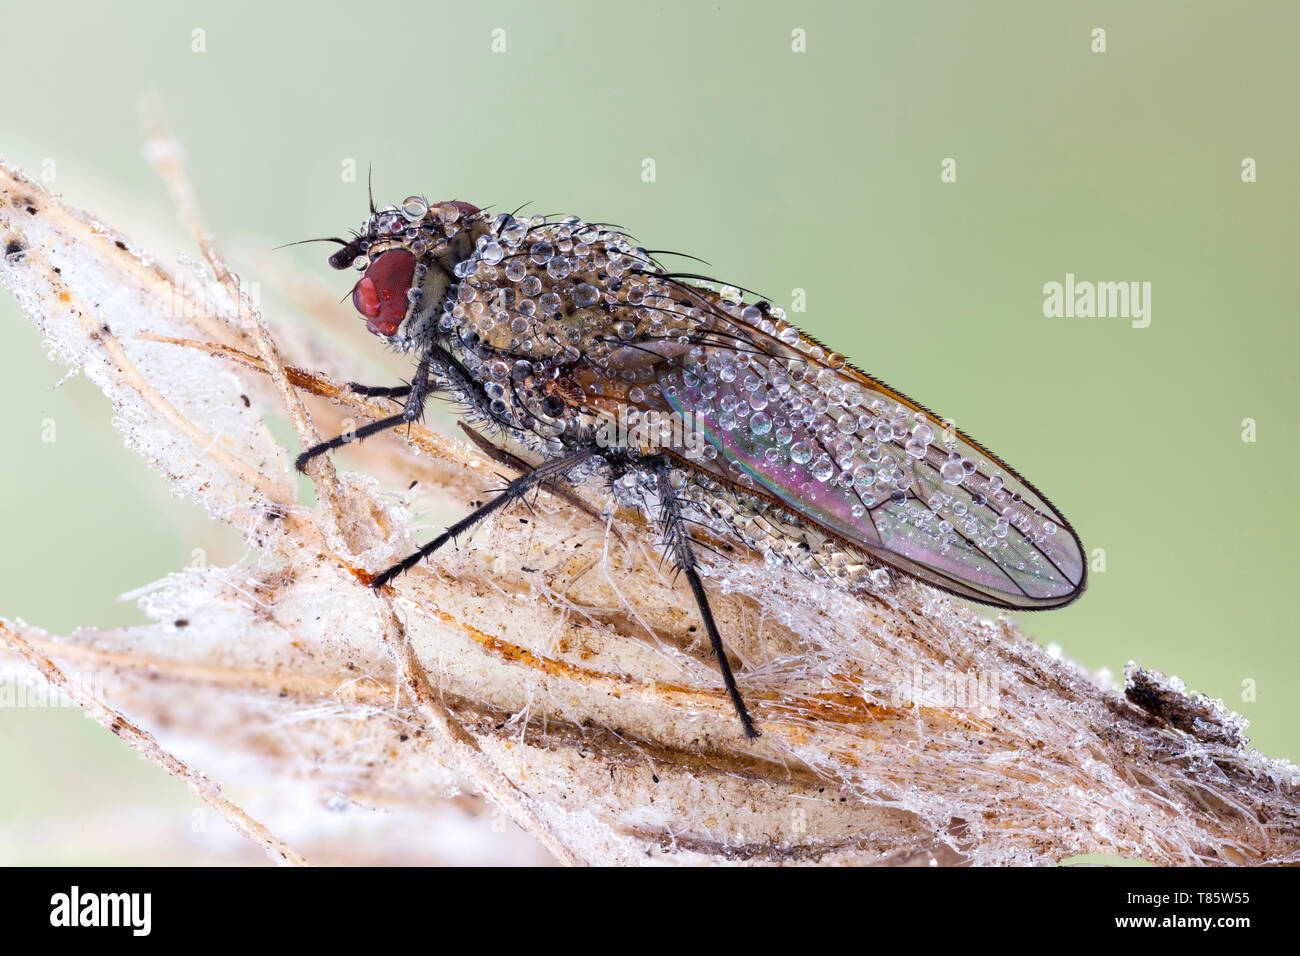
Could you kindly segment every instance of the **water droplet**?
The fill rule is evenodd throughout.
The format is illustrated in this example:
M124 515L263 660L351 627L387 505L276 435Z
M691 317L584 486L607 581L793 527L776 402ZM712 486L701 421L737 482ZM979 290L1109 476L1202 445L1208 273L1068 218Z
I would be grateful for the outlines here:
M523 240L527 233L527 226L522 222L516 219L511 219L511 221L502 228L500 234L503 240L512 245L516 245Z

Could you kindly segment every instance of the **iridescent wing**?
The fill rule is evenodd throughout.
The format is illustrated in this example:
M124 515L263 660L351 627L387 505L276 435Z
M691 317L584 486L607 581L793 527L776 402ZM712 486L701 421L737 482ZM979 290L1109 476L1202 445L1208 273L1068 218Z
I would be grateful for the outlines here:
M697 428L705 440L699 453L684 443L664 448L688 467L777 504L795 518L888 565L961 597L1009 609L1048 609L1067 604L1083 592L1086 570L1081 542L1068 523L1043 495L995 455L915 402L846 363L784 321L778 310L755 306L646 271L644 307L657 311L651 322L640 322L602 362L607 398L645 408L668 408Z

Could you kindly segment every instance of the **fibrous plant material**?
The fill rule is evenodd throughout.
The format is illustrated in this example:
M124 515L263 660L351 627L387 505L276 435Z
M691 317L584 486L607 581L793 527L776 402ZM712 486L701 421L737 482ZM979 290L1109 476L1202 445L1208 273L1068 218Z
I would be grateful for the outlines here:
M349 447L340 472L323 456L309 465L319 504L299 504L290 449L274 441L266 423L286 419L304 448L329 427L391 415L391 404L347 391L349 353L327 347L320 325L261 315L206 234L172 140L155 133L150 147L207 259L182 280L120 233L73 209L12 169L0 171L0 275L62 362L82 372L110 398L121 433L174 487L246 537L250 554L235 567L180 570L138 594L152 625L54 636L10 620L0 630L13 671L35 662L43 679L90 671L104 676L86 707L133 724L159 743L143 752L183 778L195 766L229 770L253 796L297 783L337 797L287 812L270 801L258 824L227 800L213 805L281 860L354 860L361 851L329 841L331 804L384 809L366 860L410 863L441 858L424 840L454 813L492 833L506 814L564 863L751 862L926 864L1048 863L1094 852L1164 863L1275 863L1300 861L1296 768L1247 748L1241 719L1153 672L1131 670L1127 697L1045 652L1005 620L990 622L921 584L902 579L883 592L852 596L773 569L733 541L711 540L705 580L761 739L741 736L686 588L661 566L652 531L597 486L573 491L586 506L544 492L528 507L513 509L376 594L363 583L429 537L415 516L433 507L464 506L509 479L508 463L420 424Z

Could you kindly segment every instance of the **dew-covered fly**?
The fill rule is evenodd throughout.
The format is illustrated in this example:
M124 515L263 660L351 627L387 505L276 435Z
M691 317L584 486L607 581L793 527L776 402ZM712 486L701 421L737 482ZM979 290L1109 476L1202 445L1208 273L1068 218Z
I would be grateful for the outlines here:
M304 451L297 462L419 418L431 392L446 394L459 404L467 421L532 467L495 497L371 582L380 588L492 513L540 485L599 479L609 483L620 503L642 508L661 530L663 550L691 587L733 705L748 736L758 736L733 677L700 577L692 528L699 525L733 536L778 566L851 590L884 587L892 568L954 595L1001 608L1027 610L1061 607L1081 595L1087 576L1081 543L1072 528L1043 495L991 452L912 400L852 366L792 325L779 307L693 273L671 272L618 227L571 218L491 214L465 202L430 203L415 196L377 211L328 260L334 268L361 270L352 300L371 331L416 361L409 386L352 388L361 394L404 399L404 411Z

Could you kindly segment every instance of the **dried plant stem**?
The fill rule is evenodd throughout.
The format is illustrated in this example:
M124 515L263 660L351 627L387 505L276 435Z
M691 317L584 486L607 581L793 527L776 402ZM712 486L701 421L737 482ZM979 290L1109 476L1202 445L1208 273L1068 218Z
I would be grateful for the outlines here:
M192 768L159 744L153 736L107 705L65 674L50 657L39 651L21 635L0 622L0 637L8 647L29 663L45 680L118 738L185 784L188 789L216 811L238 832L262 846L270 858L282 864L297 866L308 866L306 860L223 794L220 785Z
M320 442L320 437L288 375L261 314L240 288L239 278L228 266L201 214L198 199L181 158L183 149L170 133L160 106L146 104L144 110L148 138L147 151L153 158L178 208L180 216L233 301L266 371L274 384L304 449ZM379 591L373 596L379 608L383 641L401 664L403 682L431 727L437 731L459 768L491 799L552 852L558 861L570 866L582 862L579 856L564 844L522 791L511 784L449 712L434 696L423 668L411 647L388 594ZM348 550L360 550L364 541L349 522L349 514L334 466L327 456L318 456L309 463L308 471L336 531L341 534Z
M170 132L161 104L147 96L141 105L142 118L146 131L146 154L150 156L168 188L180 219L202 251L205 258L234 304L248 338L255 346L304 447L317 443L321 438L308 418L305 408L287 379L275 346L256 307L241 287L238 276L230 269L202 215L197 195L183 163L183 148ZM318 492L330 507L328 513L337 520L341 514L339 481L332 464L327 459L319 458L312 463L312 476L318 487Z
M100 340L106 353L115 363L123 382L131 387L154 409L161 419L165 420L191 441L195 448L203 450L221 460L222 465L260 491L270 502L287 507L293 500L292 490L284 483L277 483L260 472L252 471L236 457L225 452L214 439L197 428L183 415L139 373L111 331L101 329L93 334Z
M384 600L385 634L394 636L387 643L398 652L404 684L427 722L440 734L460 770L476 783L484 793L549 850L557 861L568 867L589 863L561 838L526 793L513 784L484 752L446 706L437 700L424 668L406 637L406 633L392 608L391 600Z

